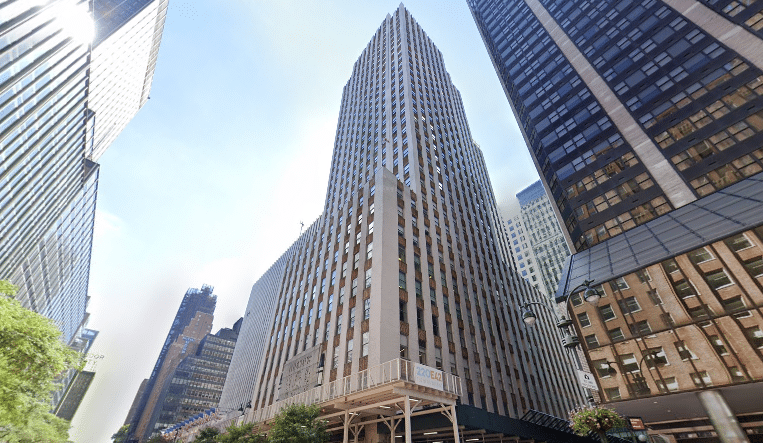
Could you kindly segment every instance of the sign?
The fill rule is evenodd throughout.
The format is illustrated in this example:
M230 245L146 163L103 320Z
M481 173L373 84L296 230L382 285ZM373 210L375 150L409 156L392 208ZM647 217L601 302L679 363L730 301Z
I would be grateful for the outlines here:
M632 430L645 430L646 428L642 419L637 417L628 417L628 419L630 426Z
M599 390L592 373L580 370L578 370L578 376L581 387L585 388L598 391Z
M315 346L291 358L285 363L279 391L278 399L282 400L304 392L316 386L318 379L318 368L320 353L320 346Z
M439 390L443 390L443 372L439 370L420 364L415 364L414 369L414 383L423 386Z

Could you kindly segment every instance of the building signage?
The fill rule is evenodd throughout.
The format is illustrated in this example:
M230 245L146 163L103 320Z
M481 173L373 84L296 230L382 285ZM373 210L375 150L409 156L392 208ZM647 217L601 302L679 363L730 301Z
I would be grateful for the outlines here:
M642 419L637 417L629 417L628 419L630 426L632 430L645 430L646 428Z
M414 383L423 386L439 390L443 390L443 372L439 370L420 364L415 364L414 369Z
M285 363L279 391L278 399L282 400L304 392L316 386L318 378L318 369L320 353L320 346L315 346L291 358Z
M580 370L578 370L578 376L581 387L585 388L598 391L599 390L592 373Z

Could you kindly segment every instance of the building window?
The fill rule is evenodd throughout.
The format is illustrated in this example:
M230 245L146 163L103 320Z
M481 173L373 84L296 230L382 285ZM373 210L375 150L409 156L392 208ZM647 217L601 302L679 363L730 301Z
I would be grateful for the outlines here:
M328 341L330 336L331 327L331 323L329 322L326 323L325 336L325 341Z
M372 269L368 268L370 269L366 270L365 277L365 288L369 288L371 287L372 277Z
M586 335L584 339L588 348L591 349L595 348L599 346L599 343L597 338L595 334L590 334L592 335Z
M684 341L678 341L674 343L674 345L679 355L682 360L685 361L692 359L697 359L697 357L686 345Z
M625 290L629 289L629 287L627 283L624 278L625 277L620 277L620 278L610 281L609 283L612 290L613 291L621 290Z
M424 341L419 340L419 361L422 365L427 363L426 342Z
M748 272L752 277L758 277L763 276L763 257L757 257L752 259L751 259L744 262L744 265Z
M354 327L355 323L355 309L353 306L351 309L350 307L349 318L349 327L352 328Z
M668 365L667 357L662 347L656 347L654 348L648 348L643 351L643 355L644 361L649 368L655 368L655 367Z
M405 290L407 289L406 280L406 275L403 271L399 271L399 288L403 290Z
M647 293L648 296L651 301L655 306L663 304L663 302L657 291L658 290L648 290Z
M339 365L339 348L337 347L335 347L333 353L332 369L337 369Z
M637 277L641 283L646 283L652 280L646 268L642 270L636 271L635 273Z
M612 342L625 339L624 338L624 336L622 332L621 328L615 328L608 331L608 334Z
M598 308L601 315L605 322L610 321L616 318L616 316L610 304L608 304Z
M364 332L362 335L362 344L361 357L364 357L368 355L369 351L369 332Z
M407 307L406 302L402 301L399 301L400 321L403 322L407 322Z
M580 327L583 328L591 326L590 320L589 319L587 313L581 313L576 315L580 324Z
M740 382L744 382L747 379L743 372L737 366L729 367L729 371L731 375L732 382L736 383Z
M423 310L419 308L418 307L416 311L417 313L417 326L419 330L424 330Z
M679 298L684 299L690 298L696 296L696 291L693 286L690 282L686 280L682 280L674 285L674 289L676 294Z
M763 349L763 330L758 326L753 326L745 329L745 333L751 345L755 348L759 349Z
M655 381L657 385L658 389L661 393L665 393L678 391L679 388L678 383L675 377L669 377L667 378L659 379Z
M647 320L643 320L630 325L631 335L638 336L651 334L652 330Z
M409 359L409 354L408 337L405 335L400 334L400 357L405 359Z
M596 372L599 378L609 378L615 373L609 362L605 359L598 360L592 361L592 365Z
M620 305L621 311L625 314L631 314L640 311L641 307L636 299L636 297L632 296L618 301L619 307Z
M370 317L370 306L371 302L370 298L364 300L364 320L368 320Z
M604 390L606 396L610 401L619 400L622 398L618 387L613 387L615 388L607 388Z
M731 250L737 252L749 248L753 246L746 236L743 233L738 235L724 240L724 242Z
M712 381L710 377L706 371L695 372L690 374L695 386L698 387L705 387L712 386Z
M733 283L726 273L724 269L720 268L722 269L705 274L705 278L708 284L711 288L716 290L732 285Z
M705 248L703 247L687 253L687 257L689 258L692 263L697 264L703 263L714 259L713 255Z
M636 357L633 353L628 354L624 354L619 357L620 367L623 373L627 373L640 372L638 361Z
M728 351L724 343L721 338L717 335L712 335L708 337L708 338L716 353L721 356L728 355Z

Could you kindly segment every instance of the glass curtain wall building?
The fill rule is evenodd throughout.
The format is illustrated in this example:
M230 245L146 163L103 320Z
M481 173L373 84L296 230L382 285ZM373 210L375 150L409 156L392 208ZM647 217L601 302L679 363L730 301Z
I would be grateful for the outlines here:
M763 222L760 212L763 127L762 3L758 2L662 0L608 2L531 0L468 0L469 5L544 184L555 200L555 210L576 252L568 263L556 294L561 299L585 279L602 283L602 303L594 309L573 298L573 317L595 371L603 401L630 415L643 416L652 427L681 441L702 437L717 438L719 431L706 420L718 409L707 405L727 405L743 424L730 427L758 442L754 422L763 416L758 398L763 397L762 358L756 325L761 323L763 298L757 268L760 239L756 230Z
M99 173L98 158L145 102L150 88L163 27L166 1L120 2L118 8L106 1L46 0L29 2L17 0L0 4L0 135L0 278L7 279L19 286L18 298L24 305L54 320L62 330L64 340L70 343L85 324L91 247Z
M560 416L584 401L568 356L563 352L548 313L546 325L530 333L521 326L517 307L521 301L541 301L545 298L517 275L480 149L472 139L460 95L445 69L443 56L403 6L386 17L355 64L343 93L324 211L283 258L275 276L266 275L275 308L263 334L243 336L254 316L245 317L240 344L262 339L264 347L247 420L257 420L268 415L269 406L309 392L330 397L343 382L349 390L361 384L356 399L359 408L378 402L363 387L375 373L395 362L394 368L422 367L424 371L442 371L442 379L454 381L449 402L475 406L483 411L518 418L531 408ZM359 420L378 419L382 408L359 412ZM305 361L313 361L307 374L295 370ZM365 426L366 439L376 432L376 427ZM337 417L326 412L335 425Z

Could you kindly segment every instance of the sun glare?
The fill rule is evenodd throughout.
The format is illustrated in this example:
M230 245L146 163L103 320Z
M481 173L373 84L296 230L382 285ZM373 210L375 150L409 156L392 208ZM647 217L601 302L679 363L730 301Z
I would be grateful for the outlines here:
M67 36L71 37L76 44L91 44L94 37L94 24L87 2L73 1L57 2L50 11L56 22Z

